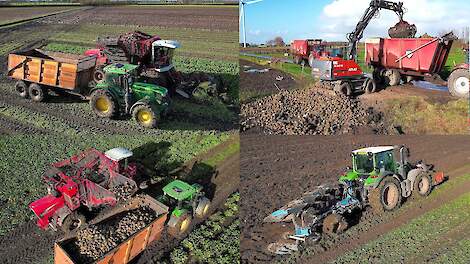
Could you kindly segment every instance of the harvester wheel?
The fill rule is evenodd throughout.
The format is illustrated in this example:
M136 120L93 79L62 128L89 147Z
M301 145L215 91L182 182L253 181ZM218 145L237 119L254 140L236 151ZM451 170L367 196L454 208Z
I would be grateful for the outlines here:
M324 220L322 229L323 233L328 234L338 234L343 232L348 228L348 224L344 216L337 214L329 214Z
M107 91L103 90L96 90L91 94L90 105L90 106L95 114L100 117L105 118L111 118L115 116L116 112L116 105L112 97Z
M31 98L34 102L42 102L45 98L46 94L46 90L42 88L39 84L35 83L31 83L29 87L29 94Z
M390 86L395 86L399 84L401 79L400 72L397 70L393 69L389 69L385 71L384 75L385 83Z
M469 80L470 78L468 70L462 69L458 69L453 71L449 77L448 82L448 89L450 93L454 96L464 98L469 98L469 85L470 81Z
M139 105L135 107L132 113L135 120L142 126L146 128L154 128L157 126L158 120L158 115L156 111L149 105L145 104L141 105Z
M376 92L376 88L377 88L376 82L372 79L367 79L364 86L365 93L369 94L372 93Z
M387 177L382 180L378 187L369 192L369 202L371 206L375 212L380 213L384 211L391 211L399 207L400 207L402 198L400 184L395 178L391 177Z
M335 90L340 93L347 96L351 96L352 94L352 87L350 83L348 82L343 82L341 83L335 87Z
M195 216L199 218L204 218L208 215L210 207L210 203L211 203L209 199L205 197L202 197L198 202L195 211Z
M85 216L77 212L75 212L70 214L64 219L64 220L61 227L62 229L65 233L69 233L77 230L83 226L86 222Z
M431 176L425 173L420 173L415 180L414 185L414 190L415 196L422 196L424 197L429 195L432 189L432 180Z
M184 213L178 217L173 214L171 216L169 221L168 222L168 233L172 236L176 238L180 238L187 234L190 230L191 228L192 216L187 212L185 213Z
M27 99L29 98L29 93L27 84L23 81L17 81L15 85L15 88L18 93L20 97Z

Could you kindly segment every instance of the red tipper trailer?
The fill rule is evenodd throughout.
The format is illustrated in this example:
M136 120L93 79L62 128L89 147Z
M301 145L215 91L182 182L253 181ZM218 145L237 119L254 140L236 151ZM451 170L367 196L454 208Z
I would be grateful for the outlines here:
M307 40L293 40L291 44L290 52L293 57L294 63L299 64L303 61L307 63L310 55L312 54L318 57L319 57L324 50L324 49L320 48L322 47L322 40L320 39L309 39Z
M437 74L442 70L447 60L453 41L447 34L443 37L439 38L378 38L366 40L365 49L366 63L374 68L374 73L381 77L383 77L388 84L393 86L399 84L401 78L411 81L415 77L422 77Z

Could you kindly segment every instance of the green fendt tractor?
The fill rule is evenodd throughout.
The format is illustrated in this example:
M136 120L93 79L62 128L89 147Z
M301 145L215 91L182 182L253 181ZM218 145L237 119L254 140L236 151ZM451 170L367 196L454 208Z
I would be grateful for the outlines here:
M167 224L169 229L168 230L169 234L175 237L183 237L190 229L193 217L204 218L208 215L210 206L210 200L206 198L201 185L197 184L192 184L192 185L180 180L175 180L167 184L163 189L163 195L158 200L173 209L172 210L170 218Z
M169 106L168 92L166 88L157 85L138 81L138 65L124 64L117 63L106 66L103 70L105 75L103 80L97 83L91 91L90 105L94 113L98 116L104 118L112 118L121 115L132 115L138 123L144 127L151 128L156 127L159 119L167 110Z
M379 146L359 149L352 152L352 168L347 168L347 172L339 178L339 186L318 186L313 190L304 194L301 198L290 202L265 218L264 222L274 223L279 222L293 222L295 229L294 234L288 234L282 239L268 246L269 251L276 254L287 254L298 249L299 242L318 241L321 237L320 233L340 233L346 230L356 214L369 206L376 212L392 211L400 206L403 198L412 196L428 196L434 186L444 181L444 172L435 172L432 165L428 165L420 161L414 163L408 162L409 150L403 146Z

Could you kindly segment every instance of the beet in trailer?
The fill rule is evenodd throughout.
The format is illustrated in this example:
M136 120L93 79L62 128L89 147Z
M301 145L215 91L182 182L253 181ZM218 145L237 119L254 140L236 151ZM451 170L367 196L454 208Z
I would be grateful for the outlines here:
M450 33L438 38L376 38L367 40L365 44L365 51L366 63L374 68L374 76L376 80L380 80L391 86L398 85L402 79L406 82L422 79L427 76L435 76L441 72L445 65L453 43L454 36ZM467 81L467 90L455 86L455 82L451 81L448 82L449 90L453 95L461 97L468 97L468 78ZM449 78L450 81L454 78L452 74L456 73L459 67L456 67Z

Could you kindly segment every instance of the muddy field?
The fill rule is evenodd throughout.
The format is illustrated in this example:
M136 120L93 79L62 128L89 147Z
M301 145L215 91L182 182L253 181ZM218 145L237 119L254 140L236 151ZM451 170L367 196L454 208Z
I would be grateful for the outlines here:
M74 15L63 17L56 22L60 24L81 24L83 23L105 25L127 25L150 26L176 28L204 29L214 31L238 31L238 25L236 22L238 18L238 9L235 7L210 7L178 6L153 7L137 6L119 6L115 7L99 7L87 12L80 12Z
M437 207L468 190L467 186L459 186L456 190L425 204L416 203L408 210L391 213L381 218L367 211L362 215L358 224L342 235L329 239L322 239L320 243L308 249L313 253L308 256L274 257L265 250L268 244L277 240L276 234L292 230L292 226L281 226L263 225L262 220L265 216L319 184L334 183L350 164L350 152L360 147L379 145L391 145L406 144L411 150L411 160L423 160L429 164L434 164L438 170L442 170L450 177L450 181L468 171L461 168L469 163L470 151L467 147L470 143L470 138L463 136L376 136L372 135L327 137L321 136L286 137L280 136L261 136L246 135L241 138L242 147L241 172L241 194L243 198L241 204L241 218L244 224L241 237L242 261L246 263L269 262L288 259L293 262L304 263L323 263L336 257L340 254L370 240L427 211Z

